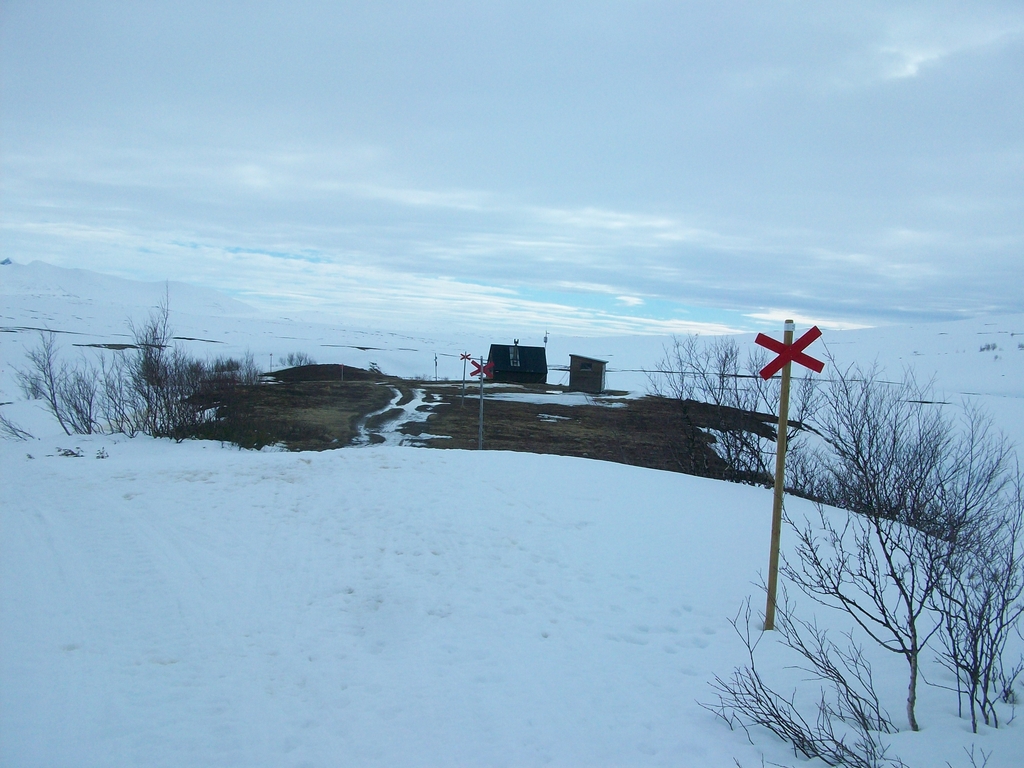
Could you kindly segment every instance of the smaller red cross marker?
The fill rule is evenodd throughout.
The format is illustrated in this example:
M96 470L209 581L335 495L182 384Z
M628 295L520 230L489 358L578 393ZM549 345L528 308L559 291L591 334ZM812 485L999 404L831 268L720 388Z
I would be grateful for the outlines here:
M472 361L473 369L470 375L473 376L481 376L485 378L491 378L493 373L493 362L489 362L485 364L476 361Z
M803 353L802 351L822 335L818 327L814 326L790 345L778 341L760 332L755 340L756 343L778 353L778 357L773 360L760 371L760 375L765 381L781 370L788 362L796 362L820 374L824 367L823 362Z
M471 360L472 358L471 354L469 353L463 353L459 356L461 360Z

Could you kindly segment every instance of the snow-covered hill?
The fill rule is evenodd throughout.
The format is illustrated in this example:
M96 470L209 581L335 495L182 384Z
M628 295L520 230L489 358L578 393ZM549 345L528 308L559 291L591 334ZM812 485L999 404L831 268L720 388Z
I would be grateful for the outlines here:
M35 435L31 441L0 440L0 762L5 766L499 766L741 766L806 764L774 736L757 731L754 745L696 704L713 698L707 682L747 660L730 622L748 595L761 607L758 583L767 561L771 492L675 474L562 457L381 447L306 453L246 452L211 443L64 435L36 404L23 401L11 374L36 326L58 329L69 354L123 333L123 319L156 302L163 291L33 264L0 266L4 333L0 335L4 412ZM1020 440L1022 385L1021 317L826 334L829 347L841 360L880 361L893 368L911 360L950 399L978 391L998 424ZM186 286L170 286L173 324L197 349L277 355L302 350L325 362L377 362L391 373L433 373L433 353L485 350L483 338L416 339L298 319L267 318ZM891 736L891 750L912 766L970 766L964 746L992 752L989 768L1017 766L1024 751L1024 732L1016 721L972 736L951 692L925 685L918 708L923 732ZM552 339L551 352L602 355L621 370L649 367L666 339ZM765 673L781 688L800 685L803 701L816 699L791 655L769 634L758 649ZM902 660L871 651L883 701L900 725L906 676ZM849 621L798 599L797 609L838 633L849 629ZM950 685L950 676L929 659L924 673L931 684ZM786 510L795 518L812 511L810 504L790 498ZM622 373L620 381L644 388L643 373ZM459 376L455 360L440 375Z

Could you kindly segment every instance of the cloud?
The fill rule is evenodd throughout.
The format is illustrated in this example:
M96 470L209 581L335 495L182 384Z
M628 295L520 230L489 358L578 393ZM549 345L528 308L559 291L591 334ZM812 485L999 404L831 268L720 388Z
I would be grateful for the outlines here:
M645 302L641 298L633 296L617 296L616 301L623 306L634 307L643 306Z
M270 175L267 170L255 164L251 163L237 166L233 169L233 174L239 183L243 186L259 190L265 190L271 187L272 183Z
M771 309L763 312L751 313L746 316L765 324L772 324L777 327L782 326L785 321L791 320L798 326L798 334L801 327L805 329L812 326L817 326L824 330L854 330L870 326L866 325L839 320L828 319L820 316L801 315L791 311Z
M19 5L0 28L0 173L0 249L18 260L41 259L133 276L201 281L283 310L314 306L403 323L436 316L446 323L541 322L546 313L574 329L663 328L703 322L719 327L754 327L776 313L857 325L993 311L1024 311L1022 157L1019 126L1024 14L1016 4L893 6L889 4L667 3L449 6L427 12L417 4L342 10L319 5L189 6L186 12L96 2L48 15L45 3Z
M1024 33L1024 17L1019 10L1015 13L978 14L972 9L947 7L934 14L907 13L895 10L887 26L886 41L878 49L881 73L884 78L900 79L918 77L926 67L935 66L956 55L1002 45L1020 39Z

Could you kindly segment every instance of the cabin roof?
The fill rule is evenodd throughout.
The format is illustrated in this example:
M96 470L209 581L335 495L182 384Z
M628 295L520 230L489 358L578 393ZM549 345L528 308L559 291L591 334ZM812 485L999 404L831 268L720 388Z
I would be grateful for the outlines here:
M498 344L491 344L488 360L494 364L494 370L502 372L547 373L546 351L544 347L535 347L518 345ZM512 364L516 353L512 349L518 350L518 366Z

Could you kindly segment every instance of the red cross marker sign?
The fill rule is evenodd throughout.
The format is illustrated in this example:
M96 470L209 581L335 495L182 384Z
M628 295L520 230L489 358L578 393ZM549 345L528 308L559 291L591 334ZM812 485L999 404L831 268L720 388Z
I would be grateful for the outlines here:
M463 353L459 356L461 360L471 360L471 356L472 357L470 353Z
M476 361L472 361L473 369L470 375L473 376L481 376L485 378L491 378L493 373L493 362L488 362L486 365Z
M773 360L760 371L760 375L765 381L781 370L788 362L796 362L820 374L824 367L823 362L803 353L802 351L822 335L818 327L814 326L790 345L778 341L760 332L754 342L772 351L778 353L778 357Z

